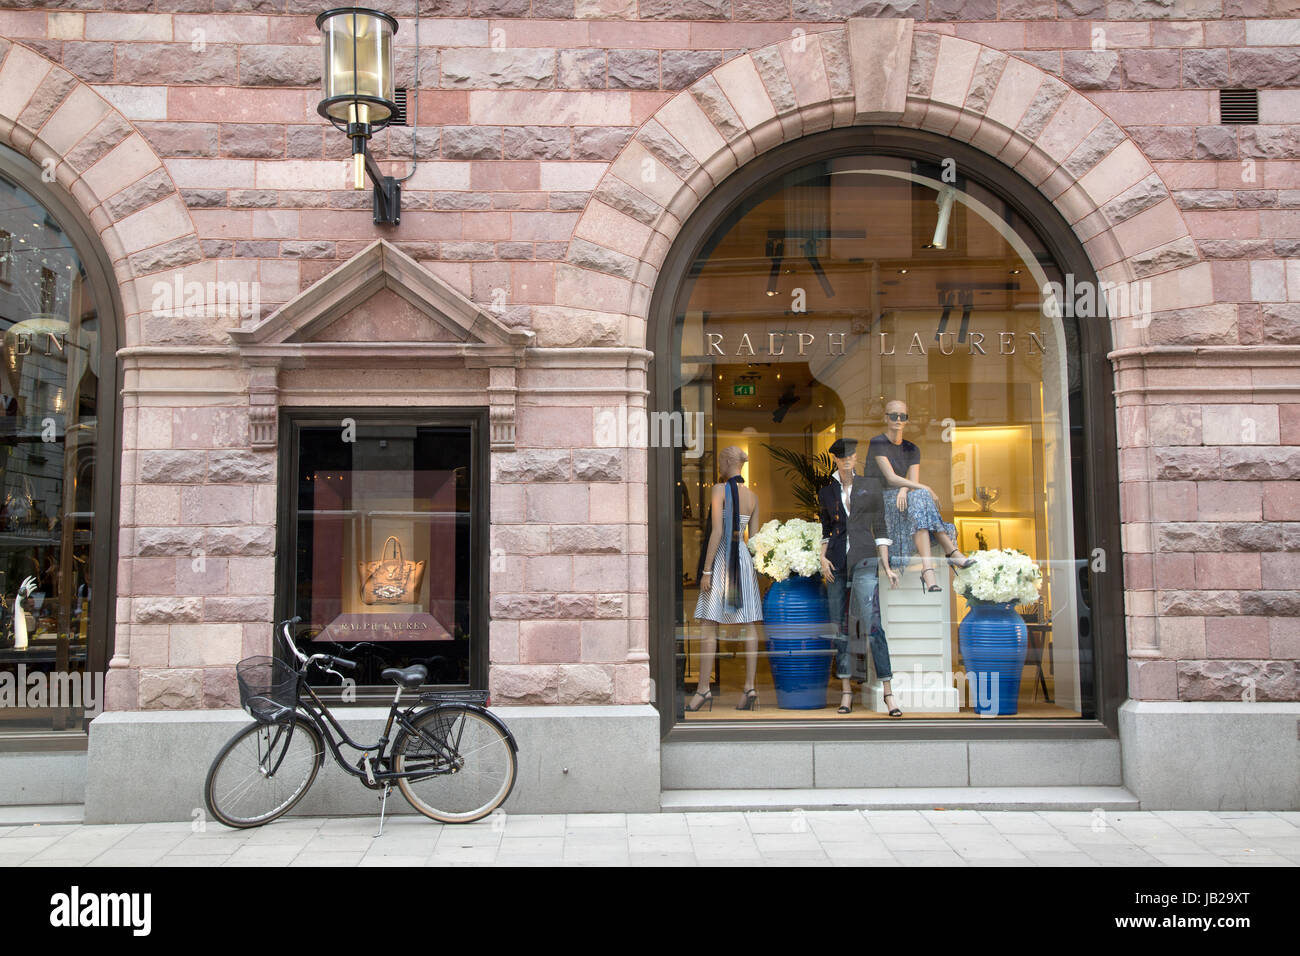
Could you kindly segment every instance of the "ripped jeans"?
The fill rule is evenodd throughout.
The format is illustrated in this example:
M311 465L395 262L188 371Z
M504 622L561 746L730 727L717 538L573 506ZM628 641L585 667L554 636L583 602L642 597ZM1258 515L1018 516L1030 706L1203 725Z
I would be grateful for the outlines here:
M856 563L851 572L851 586L846 586L845 575L838 574L827 584L828 602L832 628L828 636L835 645L835 673L838 678L847 679L852 676L847 628L849 615L845 613L852 602L852 614L869 632L869 644L878 680L891 680L892 672L887 643L880 617L877 572L877 557L873 555Z

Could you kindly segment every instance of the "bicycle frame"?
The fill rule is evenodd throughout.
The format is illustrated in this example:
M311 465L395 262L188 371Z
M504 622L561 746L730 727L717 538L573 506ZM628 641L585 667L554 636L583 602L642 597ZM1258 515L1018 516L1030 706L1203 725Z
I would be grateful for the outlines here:
M353 741L329 709L305 682L300 680L297 714L306 714L326 742L336 763L346 772L360 779L367 788L380 789L397 780L422 778L450 772L457 755L454 750L459 741L453 742L453 750L449 751L444 743L421 733L414 725L413 717L428 710L436 710L439 705L433 704L426 708L411 707L404 710L399 710L402 689L400 685L390 706L384 730L376 742L369 745ZM372 766L376 762L382 765L388 758L387 747L390 742L394 723L411 736L417 737L433 748L437 756L448 761L446 769L424 769L417 771L393 771ZM364 761L369 760L373 764L366 769L351 766L345 759L332 731L337 732L342 744L360 752ZM308 697L303 699L302 692L305 688Z

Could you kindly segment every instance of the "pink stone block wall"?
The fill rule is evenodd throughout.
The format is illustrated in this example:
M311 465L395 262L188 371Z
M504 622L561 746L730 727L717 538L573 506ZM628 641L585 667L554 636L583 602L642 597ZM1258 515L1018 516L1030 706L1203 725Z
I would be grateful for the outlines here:
M884 6L837 0L453 0L424 5L417 130L390 127L370 144L385 170L404 176L414 140L421 163L403 188L403 225L389 233L371 224L369 192L347 189L347 142L315 114L320 68L315 6L296 0L73 0L43 7L0 10L0 139L37 160L54 159L58 179L100 233L121 289L125 346L222 347L246 313L158 308L156 287L180 281L247 283L265 316L384 235L453 288L551 347L643 346L645 305L679 221L736 165L788 137L841 123L854 95L843 74L845 18L882 12L916 20L911 93L932 98L919 113L1016 166L1067 211L1098 268L1127 267L1156 286L1150 327L1115 326L1116 374L1124 530L1129 646L1131 695L1151 699L1236 699L1246 675L1260 699L1299 700L1300 438L1300 10L1294 0L1214 0L1184 5L1076 0L901 0ZM503 699L563 704L647 700L645 451L598 447L596 409L612 403L601 370L567 371L568 394L541 390L518 406L516 451L492 455L491 653L493 690ZM114 687L113 706L174 707L230 703L230 663L268 648L275 534L273 453L248 451L248 406L226 396L207 404L128 404L125 409L118 649L129 648L131 668ZM1259 88L1260 124L1222 124L1218 89ZM374 2L399 16L398 83L416 85L410 3ZM1075 162L1100 210L1083 201L1067 172ZM660 173L655 185L629 186L645 161ZM519 383L555 385L542 369L527 369ZM779 42L753 65L743 55ZM952 60L936 64L940 36Z

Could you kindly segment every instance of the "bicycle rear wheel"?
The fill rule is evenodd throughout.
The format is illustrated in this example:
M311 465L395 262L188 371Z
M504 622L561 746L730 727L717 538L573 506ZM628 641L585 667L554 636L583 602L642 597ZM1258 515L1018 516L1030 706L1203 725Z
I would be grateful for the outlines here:
M304 718L294 716L291 734L289 724L254 724L237 733L225 746L211 765L205 785L205 802L214 819L232 828L248 828L269 822L289 811L307 793L322 763L324 747L318 729Z
M452 705L430 708L417 715L413 721L418 737L404 731L394 743L394 769L400 772L413 772L420 775L398 779L399 788L414 808L430 818L447 823L468 823L488 815L508 798L515 781L517 768L514 749L504 731L492 720L474 708Z

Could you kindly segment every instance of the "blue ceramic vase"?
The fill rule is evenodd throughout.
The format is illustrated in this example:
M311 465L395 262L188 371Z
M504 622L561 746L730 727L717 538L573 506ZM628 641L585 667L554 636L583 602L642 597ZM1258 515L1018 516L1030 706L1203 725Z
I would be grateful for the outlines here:
M778 709L817 709L827 706L827 688L834 655L831 642L825 636L828 618L826 592L820 577L791 576L782 581L773 582L763 600L764 627L770 666L776 692Z
M976 713L982 715L1013 715L1017 713L1020 683L1028 645L1026 624L1016 611L1014 603L987 603L971 601L968 612L959 627L959 644L967 675L967 695Z

